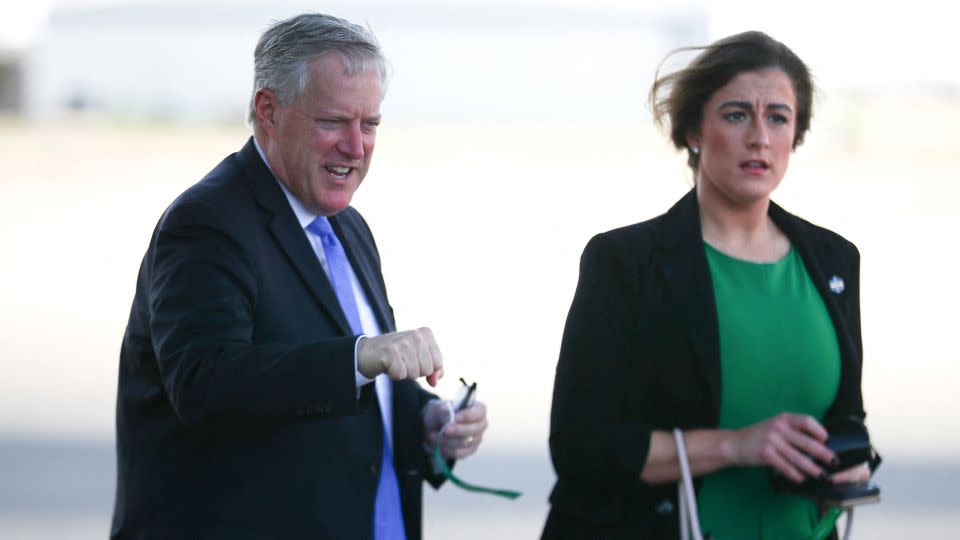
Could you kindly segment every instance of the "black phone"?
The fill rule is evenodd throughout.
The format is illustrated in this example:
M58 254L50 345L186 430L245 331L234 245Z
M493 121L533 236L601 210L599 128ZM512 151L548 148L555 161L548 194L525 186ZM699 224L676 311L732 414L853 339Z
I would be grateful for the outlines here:
M835 484L823 481L817 481L799 494L813 498L829 506L845 508L869 503L880 502L880 487L871 481L865 484L848 483Z
M865 462L874 470L879 464L881 459L871 444L867 430L861 420L855 417L832 418L823 423L829 434L826 444L838 458L835 465L826 464L822 466L824 472L829 475L845 470ZM775 489L813 498L831 506L846 507L879 501L880 487L870 481L866 484L848 483L836 484L828 480L810 478L798 484L772 469L771 480Z
M475 402L475 394L477 387L477 383L468 384L463 378L459 379L463 386L460 393L463 393L462 398L458 397L455 401L455 410L459 411L469 407Z

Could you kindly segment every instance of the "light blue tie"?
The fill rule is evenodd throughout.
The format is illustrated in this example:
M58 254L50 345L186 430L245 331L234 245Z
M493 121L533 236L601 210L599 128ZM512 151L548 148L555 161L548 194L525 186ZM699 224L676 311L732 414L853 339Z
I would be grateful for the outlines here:
M386 431L386 423L387 419L383 419L383 446L381 472L376 493L374 513L374 540L405 540L405 532L397 477L393 461L391 443ZM359 317L359 313L349 277L349 263L343 248L326 217L319 216L306 227L311 232L320 237L328 269L328 275L338 300L354 334L358 335L363 333Z

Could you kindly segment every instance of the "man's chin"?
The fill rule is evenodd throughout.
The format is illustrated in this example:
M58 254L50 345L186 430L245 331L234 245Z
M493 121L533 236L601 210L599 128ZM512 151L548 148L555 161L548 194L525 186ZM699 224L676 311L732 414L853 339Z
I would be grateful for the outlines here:
M329 217L337 214L349 206L352 197L336 197L338 198L326 199L316 202L310 210L319 215L323 215Z

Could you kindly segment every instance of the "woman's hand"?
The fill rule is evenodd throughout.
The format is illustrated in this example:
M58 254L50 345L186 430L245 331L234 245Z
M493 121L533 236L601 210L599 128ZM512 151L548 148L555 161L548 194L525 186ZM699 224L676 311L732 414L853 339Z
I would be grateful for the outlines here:
M733 432L734 465L749 466L770 466L795 482L800 483L807 477L823 477L824 473L822 467L815 462L830 463L837 459L834 453L824 445L829 434L818 421L807 415L784 413Z
M848 469L835 473L830 476L830 481L836 484L848 483L865 484L870 480L872 474L868 465L866 462L865 462Z

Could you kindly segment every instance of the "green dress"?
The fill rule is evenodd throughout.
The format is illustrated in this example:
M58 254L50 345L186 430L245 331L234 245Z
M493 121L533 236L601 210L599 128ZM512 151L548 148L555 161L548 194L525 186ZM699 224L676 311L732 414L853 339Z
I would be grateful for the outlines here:
M721 383L720 429L738 429L784 412L807 414L820 420L834 401L840 378L840 354L836 333L824 303L795 249L775 263L754 263L730 257L705 244L706 253L714 287L719 327ZM766 467L726 468L705 476L697 498L703 532L711 532L715 540L808 539L819 516L816 504L809 499L773 491Z

